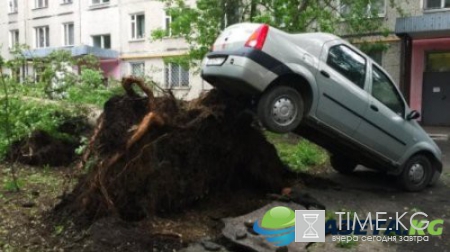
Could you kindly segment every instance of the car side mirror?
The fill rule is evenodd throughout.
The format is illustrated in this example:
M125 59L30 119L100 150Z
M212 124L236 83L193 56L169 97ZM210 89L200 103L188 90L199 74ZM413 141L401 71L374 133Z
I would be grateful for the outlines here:
M420 118L421 115L420 114L417 110L414 110L410 112L407 116L407 120L414 120Z

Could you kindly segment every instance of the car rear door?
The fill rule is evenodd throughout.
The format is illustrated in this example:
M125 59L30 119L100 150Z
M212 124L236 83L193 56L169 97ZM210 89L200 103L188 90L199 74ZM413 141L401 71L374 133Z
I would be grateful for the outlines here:
M398 161L412 143L413 139L413 129L409 121L405 120L405 113L406 105L401 95L388 75L380 68L372 64L370 86L370 107L356 132L355 137L358 141L392 161Z
M316 80L318 84L320 95L316 115L319 120L349 137L352 137L368 107L369 94L364 90L368 81L367 74L368 65L366 58L347 45L344 44L339 40L327 42L323 48L320 61L319 70L316 75Z

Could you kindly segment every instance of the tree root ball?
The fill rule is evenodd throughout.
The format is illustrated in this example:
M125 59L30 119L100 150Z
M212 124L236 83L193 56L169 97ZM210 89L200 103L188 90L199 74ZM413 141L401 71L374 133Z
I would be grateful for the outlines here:
M71 193L65 197L56 209L65 208L93 219L117 213L125 220L138 220L156 214L182 210L205 197L224 190L232 192L242 188L257 189L267 192L278 192L283 187L283 175L286 171L273 145L268 142L261 130L254 121L253 115L245 111L246 105L218 90L211 90L195 100L188 102L179 101L169 92L160 97L154 98L153 94L140 79L125 78L122 82L127 95L113 97L104 105L104 111L92 136L89 148L85 152L81 166L90 170L79 182ZM130 87L135 84L140 87L146 96L139 95Z

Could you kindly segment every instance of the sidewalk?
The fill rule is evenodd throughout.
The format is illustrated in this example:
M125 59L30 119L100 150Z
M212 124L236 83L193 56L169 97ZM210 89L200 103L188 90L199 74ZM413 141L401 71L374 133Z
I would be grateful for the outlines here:
M450 127L443 127L427 126L423 126L424 130L430 135L430 137L436 141L448 141L449 139L450 131Z

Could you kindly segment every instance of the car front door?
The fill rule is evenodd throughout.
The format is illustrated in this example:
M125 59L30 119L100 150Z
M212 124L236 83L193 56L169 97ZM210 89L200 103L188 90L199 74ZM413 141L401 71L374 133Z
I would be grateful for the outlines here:
M385 72L375 65L372 65L371 74L371 82L370 91L371 95L369 108L356 132L355 137L358 141L392 161L398 161L404 153L413 140L411 136L409 121L405 120L405 111L406 105L402 97L392 81Z
M368 107L369 96L364 89L368 81L367 76L367 59L348 46L340 43L330 45L325 44L321 57L320 65L316 77L320 92L319 103L316 111L316 115L319 120L349 137L353 135Z

